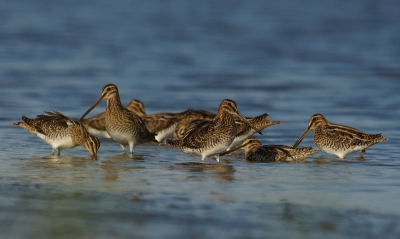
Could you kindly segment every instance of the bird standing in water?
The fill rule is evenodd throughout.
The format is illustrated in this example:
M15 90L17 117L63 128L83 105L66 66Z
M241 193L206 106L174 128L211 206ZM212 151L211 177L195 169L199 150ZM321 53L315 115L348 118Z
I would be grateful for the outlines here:
M234 101L225 98L220 104L216 115L212 121L204 121L187 130L185 135L181 138L173 140L167 140L161 145L171 145L187 153L192 153L200 155L202 161L209 156L214 156L219 163L219 154L225 151L232 143L236 135L237 131L235 121L232 114L234 114L240 117L243 121L251 126L254 130L260 134L263 134L244 117L240 114Z
M314 141L318 148L319 148L327 153L336 155L340 158L344 158L348 154L358 151L362 151L358 158L362 158L365 153L365 149L379 142L387 140L380 134L369 134L348 126L341 125L328 122L322 114L316 114L311 116L309 122L308 127L294 144L293 147L297 147L310 130L314 130Z
M126 152L125 146L129 145L130 152L132 155L134 146L147 142L158 142L155 138L155 133L150 133L142 119L139 116L125 108L121 103L117 86L113 84L109 84L103 87L101 95L98 99L83 115L80 120L81 120L95 107L103 100L107 100L105 115L105 122L106 130L112 139L119 143L125 155Z
M94 136L89 134L85 127L80 122L73 120L66 116L56 111L48 112L44 115L39 115L34 119L30 119L22 115L23 122L15 122L12 124L22 127L34 135L42 139L47 143L51 145L53 149L51 154L54 155L55 151L58 150L58 156L62 150L73 148L80 145L86 148L92 155L96 155L100 145L99 140Z
M102 136L105 138L111 138L107 132L106 130L105 123L105 112L96 115L89 118L80 120L80 121L91 134L97 134ZM135 99L130 101L126 108L134 113L140 117L146 116L143 103L140 101Z

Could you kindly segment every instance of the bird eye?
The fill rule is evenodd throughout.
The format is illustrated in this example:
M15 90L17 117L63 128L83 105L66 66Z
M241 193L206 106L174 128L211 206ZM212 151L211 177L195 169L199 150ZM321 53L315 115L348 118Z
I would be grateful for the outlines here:
M108 86L107 91L110 91L110 88Z

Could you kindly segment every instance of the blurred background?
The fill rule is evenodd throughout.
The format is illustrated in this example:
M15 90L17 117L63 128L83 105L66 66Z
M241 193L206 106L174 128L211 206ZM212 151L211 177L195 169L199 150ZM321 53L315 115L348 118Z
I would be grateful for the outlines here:
M279 1L184 1L178 0L156 1L72 1L21 0L4 2L0 14L0 79L2 83L1 105L13 109L18 108L19 114L38 114L37 110L59 110L71 116L78 116L99 96L102 86L111 82L119 86L122 100L126 102L134 98L142 100L150 111L179 110L191 107L205 108L214 111L221 100L227 97L237 101L239 108L247 107L254 114L250 105L254 105L278 112L289 110L300 117L308 117L316 112L327 113L332 110L349 113L386 107L398 109L400 38L399 2L394 0L378 1ZM382 102L382 98L396 98L396 104Z

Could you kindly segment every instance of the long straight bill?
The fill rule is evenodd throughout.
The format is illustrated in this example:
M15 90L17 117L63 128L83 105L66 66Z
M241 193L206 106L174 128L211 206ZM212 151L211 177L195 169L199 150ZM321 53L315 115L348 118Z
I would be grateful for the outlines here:
M261 135L262 135L261 131L258 129L252 124L243 116L237 111L236 114L245 122L257 132Z
M81 120L94 108L103 100L103 94L90 108L86 111L80 119Z
M307 128L303 133L294 144L293 147L294 148L296 148L301 142L308 133L310 131L310 127L307 127Z
M247 143L247 144L242 145L227 151L220 154L220 156L222 156L236 151L241 149L251 143Z

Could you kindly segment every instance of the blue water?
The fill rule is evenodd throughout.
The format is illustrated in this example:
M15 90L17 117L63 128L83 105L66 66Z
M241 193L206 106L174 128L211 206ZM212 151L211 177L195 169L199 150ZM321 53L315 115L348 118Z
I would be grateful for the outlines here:
M400 238L400 163L399 159L400 61L400 24L398 13L399 1L334 1L330 3L313 0L305 1L179 1L72 1L3 1L0 11L0 187L0 231L4 238L324 238ZM33 117L46 111L55 110L78 119L100 95L102 87L109 83L117 84L124 105L132 99L141 99L148 113L177 112L192 108L215 112L221 100L228 98L236 101L239 111L246 116L255 116L268 112L269 119L283 122L266 129L259 138L263 144L293 144L307 126L309 117L321 112L330 122L347 125L372 133L381 133L390 140L368 148L363 161L355 159L357 154L349 155L345 161L325 153L314 155L301 164L250 164L243 162L243 153L223 158L219 164L210 159L200 164L200 157L186 154L174 148L149 144L135 147L134 156L123 155L119 145L111 140L102 139L98 160L92 160L85 148L79 147L62 152L62 156L50 156L51 147L38 138L11 124L22 116ZM315 146L310 133L299 146ZM89 116L104 111L106 103L101 103Z

